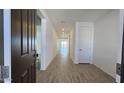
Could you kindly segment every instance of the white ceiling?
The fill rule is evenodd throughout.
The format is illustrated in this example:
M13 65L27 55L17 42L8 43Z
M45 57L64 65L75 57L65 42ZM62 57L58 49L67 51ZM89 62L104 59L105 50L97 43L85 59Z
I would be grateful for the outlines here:
M56 30L56 31L60 37L61 35L62 37L62 28L63 28L66 30L63 32L68 33L73 29L74 29L74 25L76 21L82 21L89 22L93 22L98 19L98 18L102 16L106 13L112 10L106 9L46 9L47 14Z

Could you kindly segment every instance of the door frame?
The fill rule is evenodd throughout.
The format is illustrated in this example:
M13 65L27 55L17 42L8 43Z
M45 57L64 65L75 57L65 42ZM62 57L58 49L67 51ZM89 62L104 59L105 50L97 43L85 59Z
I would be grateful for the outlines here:
M43 10L39 10L38 8L37 12L37 16L40 17L41 21L41 55L40 59L41 57L40 61L41 60L40 64L41 62L40 66L40 70L46 70L46 64L45 66L46 60L46 55L47 57L46 52L46 22L47 24L46 19L44 16L44 11Z
M9 78L5 79L4 78L4 83L11 83L11 9L4 9L3 12L3 32L4 40L3 38L4 42L4 66L9 66Z
M41 43L40 48L41 48L40 51L40 56L39 54L40 58L39 56L40 66L40 71L42 69L41 65L43 61L43 56L42 58L43 54L42 46L43 48L42 43L42 32L43 34L42 27L43 29L42 22L43 18L44 18L40 10L37 10L36 15L36 16L40 18L41 25L41 29L40 33L41 39L40 37L41 40L40 45ZM37 26L36 28L36 34L37 36ZM35 45L37 44L36 42ZM37 38L38 37L36 37L36 38ZM37 48L37 47L36 46L36 48ZM37 50L36 49L36 51L37 51ZM41 57L41 55L42 55L42 56Z

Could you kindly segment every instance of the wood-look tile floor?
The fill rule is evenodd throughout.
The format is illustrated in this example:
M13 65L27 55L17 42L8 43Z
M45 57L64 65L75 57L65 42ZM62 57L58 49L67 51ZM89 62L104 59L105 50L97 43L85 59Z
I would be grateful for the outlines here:
M116 80L98 68L94 65L90 64L74 64L67 55L62 55L61 53L59 54L58 54L48 67L46 71L37 71L37 83L114 83L115 81Z

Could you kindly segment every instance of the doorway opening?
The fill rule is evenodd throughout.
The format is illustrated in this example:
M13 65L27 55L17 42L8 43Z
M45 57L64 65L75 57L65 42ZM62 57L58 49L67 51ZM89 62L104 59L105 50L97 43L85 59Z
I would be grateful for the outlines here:
M60 39L60 54L66 57L68 56L69 48L69 44L68 39Z

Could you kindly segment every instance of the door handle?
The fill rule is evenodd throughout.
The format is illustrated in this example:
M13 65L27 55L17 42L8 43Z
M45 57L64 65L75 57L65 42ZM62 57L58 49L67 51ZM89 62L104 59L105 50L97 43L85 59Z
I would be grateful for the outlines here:
M34 57L38 57L40 55L37 53L32 56Z
M82 51L82 49L79 49L79 51Z

